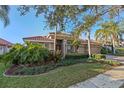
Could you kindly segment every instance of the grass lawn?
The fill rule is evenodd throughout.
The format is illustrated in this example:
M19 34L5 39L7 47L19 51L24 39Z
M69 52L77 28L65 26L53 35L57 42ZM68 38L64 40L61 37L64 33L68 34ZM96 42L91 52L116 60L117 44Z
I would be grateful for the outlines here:
M69 66L61 67L60 67L49 72L38 76L21 77L6 77L2 75L5 69L4 64L2 63L0 63L0 87L23 87L21 88L28 87L26 88L31 87L41 88L44 87L67 87L74 84L87 79L95 76L111 68L111 66L105 64L95 63L81 63Z

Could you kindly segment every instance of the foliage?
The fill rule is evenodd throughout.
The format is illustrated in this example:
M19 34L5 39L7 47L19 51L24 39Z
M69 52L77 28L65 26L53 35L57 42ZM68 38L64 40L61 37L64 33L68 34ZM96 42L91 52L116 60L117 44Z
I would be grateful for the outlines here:
M106 44L108 43L106 42L110 42L112 45L112 40L116 41L117 43L119 39L119 26L117 22L111 21L107 21L109 22L105 22L101 24L101 28L103 29L98 29L95 34L96 40L101 40L99 41L103 40L103 43Z
M102 59L91 58L91 60L90 58L88 62L94 63L95 62L96 63L107 64L111 66L118 66L122 65L120 62L111 60L104 60L106 59L102 60Z
M116 48L116 55L124 55L124 48Z
M110 48L102 47L101 50L101 54L112 54L112 50L108 49Z
M47 72L53 69L55 69L56 66L54 65L49 64L51 65L40 66L30 67L25 67L27 66L17 68L12 74L15 75L35 75Z
M88 58L88 55L81 54L77 53L69 53L71 54L67 54L65 57L65 59L79 59L84 58Z
M17 44L15 44L12 48L9 53L5 54L3 58L4 62L8 62L14 64L44 64L45 60L48 56L49 52L48 49L44 48L43 46L38 44L26 43L25 45Z
M47 60L50 61L54 61L52 62L56 63L60 62L62 58L62 54L61 51L57 50L55 53L55 54L51 52L50 54L49 52L49 56Z
M81 45L81 39L80 41L79 36L79 35L75 33L77 32L73 32L71 33L72 37L71 44L72 44L75 50L74 52L77 52L77 48L78 50L80 43Z
M18 66L12 69L16 69L13 71L10 70L13 68L8 69L6 72L6 74L11 75L35 75L48 72L48 71L52 70L61 66L67 66L76 64L81 63L85 63L89 61L90 60L86 59L82 58L83 59L65 59L60 62L55 64L53 63L45 65L39 66L33 66L31 67L23 65L24 66ZM8 72L12 71L11 72L11 73Z
M35 5L37 6L21 6L17 9L20 11L21 15L25 15L33 9L36 11L36 16L38 16L43 15L46 20L47 26L50 28L54 29L56 26L56 31L63 31L67 28L69 27L69 29L68 30L76 32L78 36L82 34L82 32L86 32L87 33L88 43L89 56L91 56L90 41L90 32L92 28L103 16L107 15L109 15L109 18L111 17L112 18L118 15L118 14L123 8L123 6L117 7L119 6L98 6L94 5L88 6L75 6L77 5L72 6L68 5L54 6L39 6ZM74 46L76 43L76 48L78 43L78 42L75 38L74 42ZM70 25L71 23L71 27ZM114 35L115 37L115 34Z
M73 29L78 28L79 24L84 22L84 15L88 14L90 15L94 15L96 19L97 18L104 17L104 15L108 15L105 17L113 18L117 16L120 16L119 13L124 10L123 9L124 7L120 5L121 6L106 6L90 5L91 6L87 5L72 5L74 6L66 5L34 5L30 6L26 5L23 5L19 6L18 10L20 13L20 15L24 15L23 16L30 12L32 12L32 8L35 12L36 17L40 17L42 14L46 20L46 22L48 26L48 27L52 28L56 27L57 23L58 24L60 28L60 32L61 31L67 27L69 25L67 24L71 22L75 23L73 25L75 24L75 26L70 25L72 26L70 27L74 28L70 30L73 31Z
M103 54L92 54L92 58L94 58L98 60L101 59L106 59L106 56Z
M115 61L111 60L107 60L103 62L106 64L108 64L112 66L120 66L121 64L122 63Z
M9 10L9 6L5 5L0 5L0 18L4 23L4 27L6 27L9 23L9 16L8 18Z

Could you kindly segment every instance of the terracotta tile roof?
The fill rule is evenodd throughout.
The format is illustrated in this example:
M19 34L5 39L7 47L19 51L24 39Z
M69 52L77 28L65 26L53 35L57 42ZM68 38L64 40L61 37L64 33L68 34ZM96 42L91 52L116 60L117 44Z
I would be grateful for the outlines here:
M8 47L12 46L12 42L11 44L10 42L5 40L1 38L0 39L0 45L4 46L8 46Z
M53 39L51 39L46 36L35 36L31 37L27 37L22 39L25 40L33 40L46 41L53 41Z

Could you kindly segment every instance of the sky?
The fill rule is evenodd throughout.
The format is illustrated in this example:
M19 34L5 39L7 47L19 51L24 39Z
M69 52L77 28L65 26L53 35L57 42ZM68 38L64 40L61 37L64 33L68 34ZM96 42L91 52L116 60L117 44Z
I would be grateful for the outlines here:
M35 18L35 13L34 11L24 16L20 16L19 10L18 12L17 9L18 6L10 6L9 19L10 17L10 24L6 27L4 27L2 22L1 21L0 19L0 38L2 38L6 40L11 42L12 43L23 43L23 39L21 39L25 37L36 36L41 36L48 35L49 32L53 32L56 30L51 30L47 28L48 29L44 29L45 25L45 19L41 16L37 18L36 16ZM95 27L94 27L91 32L91 39L94 39L94 33L97 28ZM82 38L85 39L86 39L86 37L83 33Z

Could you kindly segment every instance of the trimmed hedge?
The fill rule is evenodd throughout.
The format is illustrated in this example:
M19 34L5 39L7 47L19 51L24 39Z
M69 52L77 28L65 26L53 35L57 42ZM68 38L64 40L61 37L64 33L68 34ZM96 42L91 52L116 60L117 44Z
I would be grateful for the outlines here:
M105 63L110 65L113 66L120 66L122 64L119 62L110 60L106 60Z
M124 55L124 48L116 48L116 55Z
M71 53L73 54L67 54L65 57L65 59L79 59L84 58L88 58L88 55L81 54L75 53Z
M103 54L92 54L92 58L99 59L97 60L102 59L106 59L106 56Z

